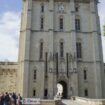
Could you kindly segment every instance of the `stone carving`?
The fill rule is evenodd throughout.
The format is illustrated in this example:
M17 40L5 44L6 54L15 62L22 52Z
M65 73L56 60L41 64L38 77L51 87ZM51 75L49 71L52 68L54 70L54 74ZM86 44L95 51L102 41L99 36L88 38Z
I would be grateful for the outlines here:
M55 97L54 96L54 100L61 100L63 91L63 87L59 82L57 85L57 93Z

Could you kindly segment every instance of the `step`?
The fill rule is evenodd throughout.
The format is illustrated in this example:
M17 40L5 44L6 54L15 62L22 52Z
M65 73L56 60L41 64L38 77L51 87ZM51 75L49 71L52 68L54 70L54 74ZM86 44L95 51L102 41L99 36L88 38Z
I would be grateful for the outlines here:
M85 103L84 102L80 102L75 100L69 100L63 99L62 101L62 105L85 105Z

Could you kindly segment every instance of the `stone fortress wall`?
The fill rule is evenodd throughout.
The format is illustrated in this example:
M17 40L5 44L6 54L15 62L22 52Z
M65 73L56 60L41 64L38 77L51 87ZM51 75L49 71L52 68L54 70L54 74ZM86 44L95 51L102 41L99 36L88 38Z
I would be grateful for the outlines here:
M18 67L18 63L16 62L0 62L0 93L5 92L16 92L16 82Z

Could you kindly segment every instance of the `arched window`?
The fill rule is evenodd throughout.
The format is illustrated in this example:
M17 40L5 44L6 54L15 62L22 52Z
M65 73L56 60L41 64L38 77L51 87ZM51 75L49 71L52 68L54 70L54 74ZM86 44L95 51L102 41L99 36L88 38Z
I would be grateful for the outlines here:
M87 80L87 70L84 70L84 80Z
M38 68L34 67L33 72L32 76L33 74L33 78L34 82L36 81L37 77L37 69Z
M44 98L47 99L48 93L48 89L45 89L44 92Z
M37 72L35 68L33 76L34 80L35 81L37 77Z
M64 29L64 21L62 15L59 19L59 29L62 30Z
M77 58L81 59L82 57L82 47L81 42L77 42L76 45L77 57Z
M79 9L76 5L75 10L77 13L79 10Z
M60 57L64 57L64 41L62 39L60 42Z
M37 96L36 95L36 89L33 89L33 97Z
M41 11L43 14L44 10L44 4L41 4Z
M84 96L87 97L88 95L88 89L85 89L84 92Z
M43 15L40 19L40 29L43 30L44 28L44 19Z
M78 12L79 10L79 5L77 3L75 6L75 11Z
M43 40L40 40L40 48L39 55L40 53L39 58L39 59L43 59Z
M80 31L80 17L78 16L76 16L75 21L75 27L76 31Z

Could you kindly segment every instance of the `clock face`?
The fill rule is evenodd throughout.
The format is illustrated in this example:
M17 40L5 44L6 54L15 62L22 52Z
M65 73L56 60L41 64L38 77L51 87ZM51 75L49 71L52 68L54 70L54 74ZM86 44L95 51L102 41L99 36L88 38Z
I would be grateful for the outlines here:
M59 11L62 11L60 12L64 11L64 5L62 4L60 5L59 6Z

